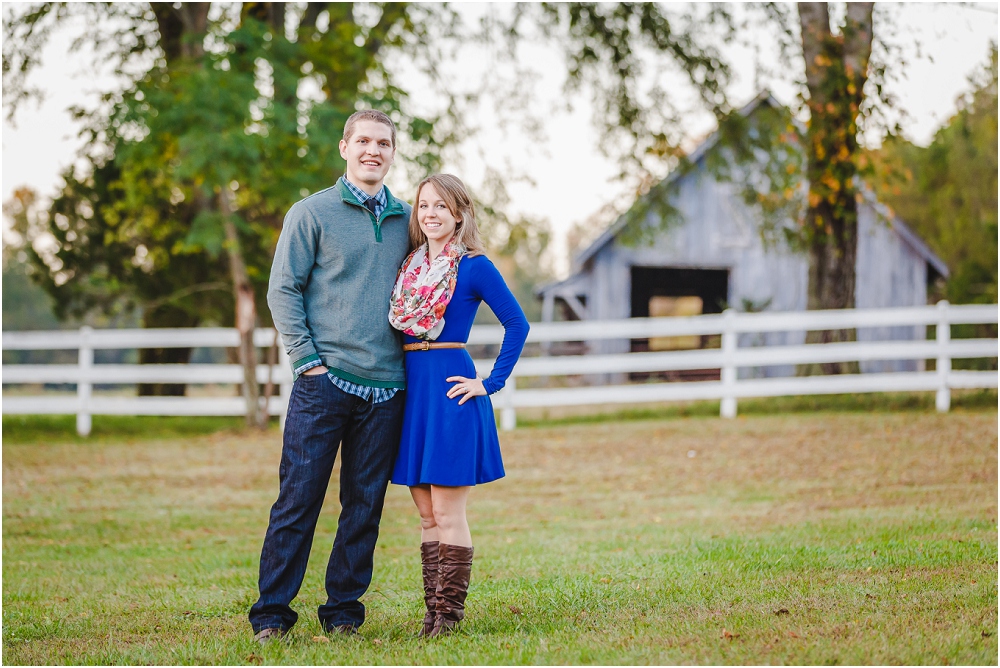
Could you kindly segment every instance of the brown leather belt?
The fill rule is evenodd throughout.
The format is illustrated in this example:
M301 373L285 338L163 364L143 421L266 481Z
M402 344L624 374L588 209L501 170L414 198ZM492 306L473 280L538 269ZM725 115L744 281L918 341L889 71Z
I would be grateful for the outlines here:
M425 341L417 343L405 344L403 347L404 352L421 351L425 351L435 349L463 349L466 347L466 343L456 342L434 342Z

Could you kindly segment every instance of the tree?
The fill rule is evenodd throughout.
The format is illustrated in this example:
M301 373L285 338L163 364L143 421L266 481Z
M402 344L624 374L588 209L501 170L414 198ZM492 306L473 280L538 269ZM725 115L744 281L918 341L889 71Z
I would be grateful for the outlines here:
M26 263L27 257L17 243L5 243L2 256L3 262L2 302L4 326L4 331L58 329L59 321L54 314L54 304L51 296L34 283L30 276L31 267ZM35 195L30 190L20 189L15 192L10 204L6 206L4 213L14 220L24 217L34 203Z
M958 111L935 135L930 145L923 149L898 136L870 154L875 175L873 183L880 200L891 206L942 258L951 271L942 296L954 303L997 303L998 205L998 151L998 51L994 43L986 65L970 81L972 91L959 99Z
M4 204L4 214L12 223L12 227L4 231L3 264L3 325L5 331L22 331L78 328L84 324L94 327L136 327L137 321L135 310L123 309L115 313L92 313L80 318L61 310L49 292L40 286L36 268L30 261L24 243L24 231L39 215L37 197L31 189L21 188L15 190L9 202ZM27 364L54 363L75 364L77 357L75 350L4 351L4 361ZM99 355L104 361L123 363L128 355L123 351L100 351Z
M19 249L32 271L30 276L52 299L58 319L85 320L97 315L120 318L140 310L144 327L186 327L200 325L205 314L232 312L224 270L205 253L171 254L169 248L185 239L185 232L179 225L159 225L140 235L112 206L120 171L113 161L108 161L81 178L71 169L63 174L64 186L48 206L39 211L34 193L18 193L6 207L22 242ZM172 203L164 197L154 210L151 206L143 213L154 221L189 221L193 215L184 202ZM192 352L190 348L140 349L139 363L187 363ZM139 384L139 395L183 395L183 384Z
M829 4L825 3L800 3L798 7L800 47L804 63L805 90L802 96L808 115L807 128L801 144L805 158L805 175L808 191L804 215L799 217L798 239L807 249L809 260L807 309L841 309L855 307L858 207L861 198L857 189L863 152L859 143L859 123L863 117L873 40L873 2L850 2L846 4L846 15L839 31L832 30ZM846 329L807 332L806 343L824 343L856 340L856 330ZM824 373L857 372L857 363L819 364ZM803 367L800 372L811 373L814 367Z
M415 118L402 112L403 92L394 86L382 63L386 50L408 51L428 61L428 25L448 31L447 9L401 4L245 3L237 9L209 3L91 4L44 3L6 16L3 70L10 116L34 91L27 85L38 51L52 31L74 16L84 16L95 28L79 39L113 62L124 82L120 91L110 91L97 109L76 111L87 123L86 170L64 174L66 186L47 213L26 230L29 243L55 237L56 252L34 251L42 282L58 301L75 309L107 308L123 299L143 305L148 325L196 324L206 319L235 324L241 335L240 357L244 370L248 420L261 425L252 331L260 321L256 304L266 284L268 267L283 213L292 201L329 184L343 165L338 153L336 132L359 102L388 112L415 148L406 154L419 169L434 170L441 145L450 139L445 122L436 134L434 120ZM220 300L219 285L229 285L230 299Z
M854 308L855 299L855 267L857 252L857 194L855 182L860 154L858 128L873 39L872 18L874 3L847 2L845 23L838 34L831 30L828 3L798 3L802 54L804 58L809 118L805 146L809 194L802 232L809 251L808 309ZM845 339L836 330L813 338L823 342Z

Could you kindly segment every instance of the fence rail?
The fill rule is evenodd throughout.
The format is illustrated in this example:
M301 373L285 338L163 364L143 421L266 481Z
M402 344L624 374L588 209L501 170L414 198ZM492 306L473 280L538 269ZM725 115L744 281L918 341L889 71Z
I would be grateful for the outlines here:
M504 429L515 428L517 408L708 399L720 399L722 417L735 417L738 399L752 397L905 391L935 391L938 411L949 411L951 389L998 387L997 371L952 371L953 359L998 358L997 338L951 339L951 325L998 323L997 305L951 305L942 301L935 306L871 310L850 310L746 314L729 311L718 315L533 324L527 342L590 341L700 335L721 335L721 349L521 357L506 387L493 398ZM92 415L242 415L246 411L242 397L93 397L93 384L183 383L188 384L239 384L243 379L241 366L230 364L94 364L94 350L187 347L236 347L240 343L236 329L210 328L143 330L94 330L85 327L77 331L3 333L2 350L78 350L78 364L4 364L2 384L76 383L77 396L3 396L4 414L76 414L78 432L88 434ZM738 347L738 335L748 333L936 325L936 340L906 340L753 347ZM738 379L738 368L839 362L935 359L935 371L855 374L824 376ZM720 380L529 389L517 389L516 378L695 370L718 369ZM293 380L283 350L276 365L258 365L257 378L262 384L272 382L278 391L267 403L268 414L283 416ZM475 326L469 344L499 344L503 339L500 326ZM262 329L255 332L255 345L266 348L276 343L274 330ZM478 372L489 374L493 360L475 360Z

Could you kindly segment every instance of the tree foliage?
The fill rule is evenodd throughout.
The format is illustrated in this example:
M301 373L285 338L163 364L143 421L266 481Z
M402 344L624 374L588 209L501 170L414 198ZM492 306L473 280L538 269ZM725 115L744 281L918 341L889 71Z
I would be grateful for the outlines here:
M621 176L635 182L639 193L649 188L666 167L672 168L685 157L682 145L686 138L685 118L698 111L708 112L720 120L732 111L727 95L731 72L716 42L731 39L735 28L727 5L713 4L706 10L691 6L670 6L657 3L573 3L518 4L509 22L496 22L494 39L506 39L512 50L520 40L546 38L562 52L568 67L564 90L569 97L590 93L594 120L600 135L600 148L619 163ZM694 99L684 102L684 95L672 89L679 82Z
M233 297L218 289L231 283L224 252L228 244L218 197L231 194L232 216L251 283L260 299L265 289L270 258L284 212L294 200L330 185L344 167L336 146L345 120L360 104L384 110L395 119L409 150L400 156L419 177L440 167L440 147L456 136L434 130L455 126L405 114L405 93L395 86L382 64L387 50L408 51L427 62L428 25L446 33L450 14L441 8L404 5L246 3L236 7L203 3L118 5L44 3L9 13L5 20L4 75L9 116L37 91L29 85L39 49L55 30L72 20L85 20L94 27L76 42L113 63L122 83L120 90L108 91L96 108L75 110L85 126L84 166L66 170L60 195L25 230L39 279L66 313L141 305L148 314L169 304L187 315L191 323L234 323ZM261 324L270 322L265 309Z
M41 330L58 329L61 323L55 314L55 305L50 295L33 282L30 275L32 267L26 262L27 256L16 257L23 252L16 244L4 244L2 257L3 261L2 305L5 330ZM14 194L10 202L5 205L4 213L17 227L18 222L26 219L34 203L34 194L28 189L18 189Z
M998 209L998 91L998 51L994 44L986 66L971 79L972 91L959 99L959 111L936 134L928 148L917 146L901 138L893 139L871 154L877 179L872 180L878 196L918 233L944 261L951 271L942 295L954 303L997 303Z
M248 420L260 423L252 330L270 319L257 313L283 214L294 200L330 185L343 168L337 146L343 123L359 104L387 111L415 149L407 152L423 168L436 168L435 119L416 119L403 113L404 93L393 85L381 61L387 49L426 51L427 26L448 28L446 22L428 20L428 14L447 16L446 9L403 4L247 3L237 6L200 3L80 6L47 2L6 17L3 76L12 89L10 113L32 92L25 84L36 61L33 53L55 28L75 17L90 20L97 26L80 39L98 53L107 50L124 85L106 94L98 108L79 112L90 140L84 154L88 166L65 174L66 186L47 212L23 229L42 283L66 309L112 308L123 301L141 304L148 326L196 325L206 320L235 325L241 334L240 359L244 368ZM220 284L229 286L229 305L207 294ZM104 40L112 32L112 48Z

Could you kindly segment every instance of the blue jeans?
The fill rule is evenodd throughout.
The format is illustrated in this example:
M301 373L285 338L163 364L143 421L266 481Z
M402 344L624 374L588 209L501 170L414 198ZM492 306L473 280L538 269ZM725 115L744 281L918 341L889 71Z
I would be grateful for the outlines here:
M341 444L340 500L342 509L326 575L327 602L318 611L321 626L326 630L342 625L361 626L366 609L359 599L369 587L373 571L373 558L385 495L400 441L405 392L400 391L389 401L373 403L339 389L323 374L300 376L293 385L285 425L279 476L279 495L271 510L262 550L259 575L260 597L250 610L249 618L255 633L267 628L291 629L299 616L288 606L299 591L305 572L317 521L329 483L338 449Z

